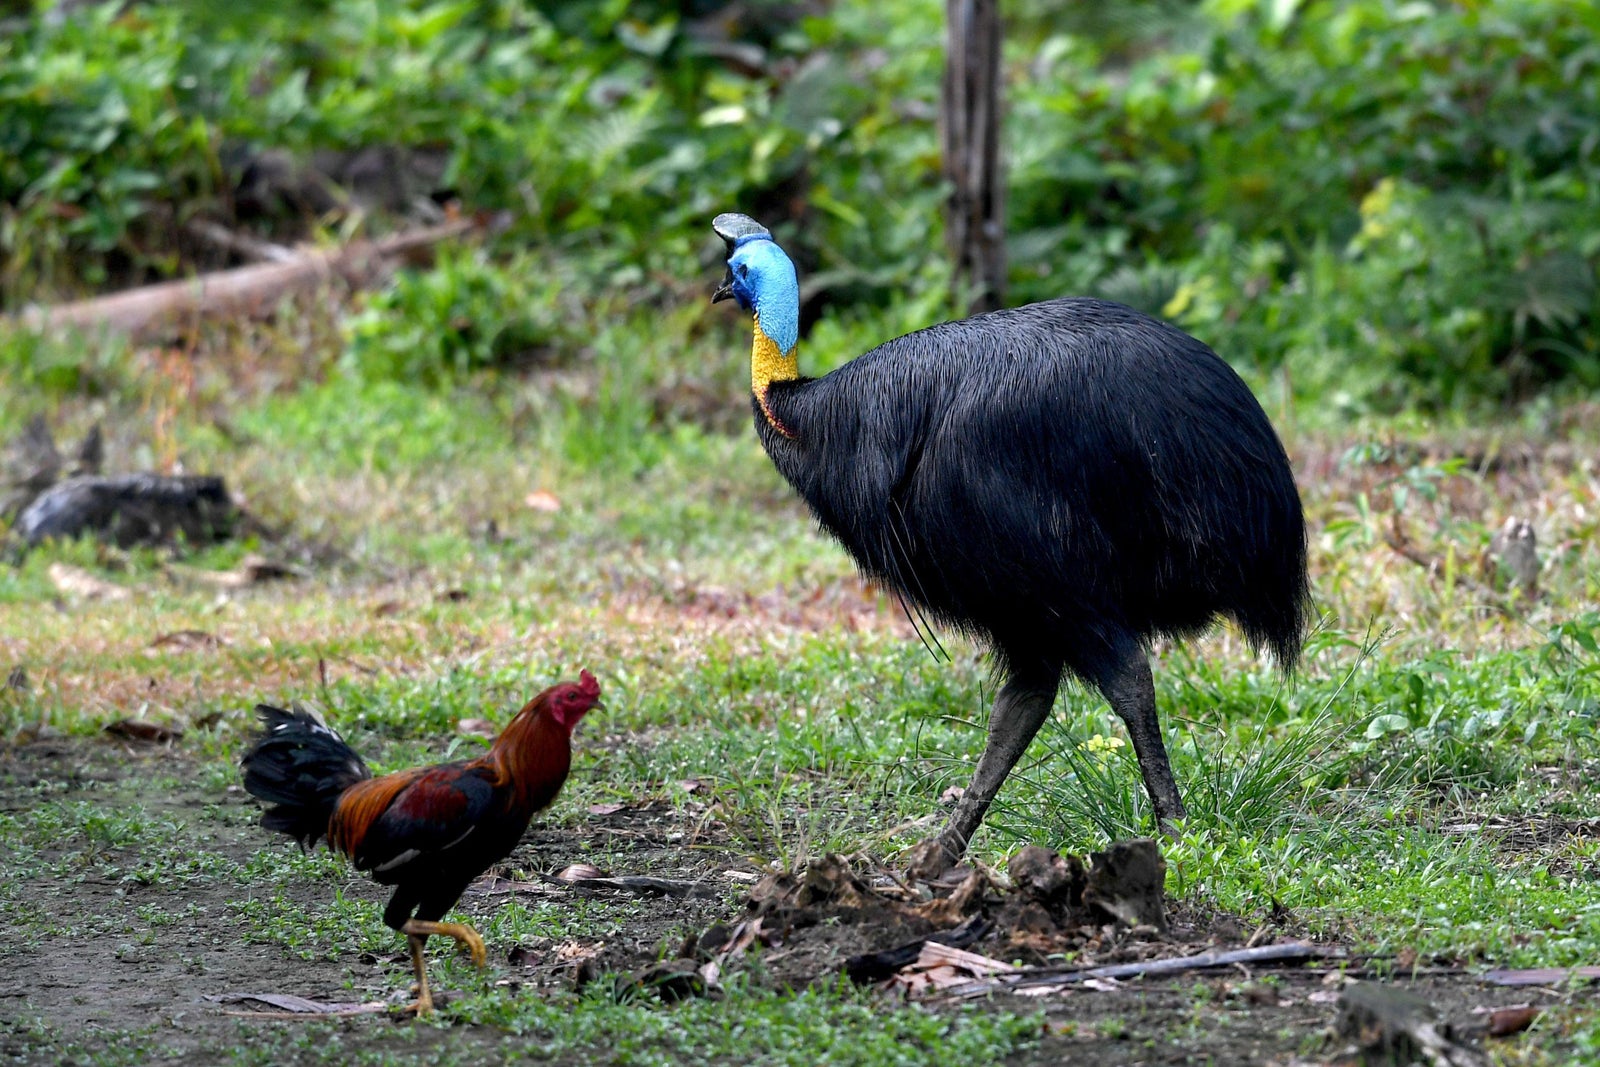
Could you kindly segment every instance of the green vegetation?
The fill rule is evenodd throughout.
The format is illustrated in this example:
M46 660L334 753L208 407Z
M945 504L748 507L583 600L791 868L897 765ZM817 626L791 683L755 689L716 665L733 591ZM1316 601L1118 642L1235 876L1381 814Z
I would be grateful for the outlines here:
M479 751L461 719L501 720L534 690L585 665L602 677L609 711L584 723L573 781L520 857L529 878L574 862L693 878L797 865L832 850L890 859L925 833L979 751L991 679L974 646L947 634L942 662L814 529L748 433L747 325L706 301L719 272L707 220L735 207L771 223L801 264L807 288L805 370L830 369L881 340L953 313L940 239L936 122L942 5L922 0L800 8L754 5L728 31L663 3L295 3L268 14L195 1L13 13L0 28L0 300L6 310L225 265L182 224L205 217L266 239L335 241L410 225L413 207L363 190L310 213L253 185L268 150L309 168L323 151L379 150L499 225L368 291L296 299L266 320L207 326L176 348L0 330L0 438L42 413L66 436L105 423L115 468L222 472L277 539L262 534L195 554L51 544L0 570L0 673L20 665L28 685L0 687L0 732L95 753L103 725L126 716L186 728L175 758L151 755L113 773L0 771L0 960L20 973L76 952L114 972L176 958L198 980L172 1025L94 1008L82 1026L32 1002L0 1023L0 1051L21 1061L145 1062L208 1042L223 1062L464 1063L532 1055L567 1063L604 1039L615 1063L812 1063L823 1039L847 1032L862 1064L1061 1060L1059 1041L1138 1040L1206 1053L1219 1013L1208 983L1173 1017L1123 1006L1043 1036L1034 1007L923 1010L822 983L788 990L756 961L725 976L726 1000L665 1006L618 983L521 985L504 952L616 941L666 945L740 909L736 888L666 923L638 901L567 897L468 902L498 958L485 974L439 951L434 980L456 995L436 1027L359 1020L272 1029L206 1014L190 1000L256 982L356 1001L401 995L408 973L374 888L331 857L267 842L231 787L256 700L315 699L380 771ZM1194 817L1168 849L1169 891L1186 910L1341 942L1395 967L1561 966L1600 958L1600 796L1600 426L1592 396L1600 383L1600 71L1594 6L1542 0L1434 4L1205 1L1066 15L1037 1L1007 7L1012 300L1094 292L1165 314L1219 349L1255 384L1302 472L1320 624L1299 674L1279 678L1230 632L1157 652L1157 694ZM1078 852L1150 826L1122 728L1090 693L1071 690L974 846L992 864L1027 840ZM1497 1049L1504 1063L1600 1062L1600 1015L1582 995L1553 999L1534 1032ZM1509 515L1533 521L1543 561L1537 597L1506 589L1483 551ZM304 577L237 590L205 580L256 552L293 558ZM130 592L127 600L87 600L59 588L55 565L79 567ZM660 812L647 832L608 835L591 805ZM218 637L209 648L155 642L187 629Z

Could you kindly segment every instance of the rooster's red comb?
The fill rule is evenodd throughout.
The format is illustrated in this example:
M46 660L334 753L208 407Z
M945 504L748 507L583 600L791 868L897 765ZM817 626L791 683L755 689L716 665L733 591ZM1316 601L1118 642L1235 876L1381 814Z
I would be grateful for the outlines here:
M583 695L592 699L598 699L600 692L600 686L595 676L586 669L580 670L579 692Z

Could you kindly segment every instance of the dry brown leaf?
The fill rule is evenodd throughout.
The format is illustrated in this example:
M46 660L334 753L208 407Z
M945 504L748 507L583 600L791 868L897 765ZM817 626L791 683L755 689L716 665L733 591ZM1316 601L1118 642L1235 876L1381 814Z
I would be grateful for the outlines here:
M617 813L626 809L627 805L621 802L604 802L590 805L587 810L590 814L603 816Z
M48 576L57 589L64 594L92 599L120 600L128 598L131 594L128 589L97 577L84 569L56 561L50 565L47 571Z
M546 490L541 489L528 494L524 500L524 504L532 510L549 513L553 513L561 510L561 502L554 494Z
M274 1012L230 1012L224 1013L257 1016L298 1016L371 1014L385 1011L388 1007L382 1002L322 1002L287 994L259 993L224 993L205 996L205 1000L218 1004L257 1003L280 1009Z
M484 738L491 740L498 736L498 730L493 723L481 718L468 718L458 721L457 730L459 734Z
M1499 1037L1508 1036L1525 1030L1530 1027L1540 1014L1540 1009L1526 1004L1489 1010L1487 1028L1488 1036ZM1484 1009L1474 1009L1479 1012Z
M213 650L230 644L227 640L209 632L192 629L186 629L162 635L153 640L150 647L157 648L169 648L181 650Z
M916 997L966 984L974 980L1017 970L1013 965L961 949L931 941L924 943L916 960L891 977L888 988L902 990L907 996Z
M183 731L174 727L165 726L144 720L124 719L107 724L104 728L105 732L125 739L143 742L164 744L173 742L183 737Z
M607 877L605 872L591 864L583 863L570 865L555 875L556 880L563 882L572 882L590 879Z
M984 894L992 885L986 869L980 865L970 869L963 880L950 895L929 901L912 909L937 927L941 928L958 925L966 919L968 912L981 905Z
M386 600L374 606L371 610L371 614L376 617L387 617L400 614L405 608L404 602L397 600Z
M567 962L589 959L598 956L606 943L602 941L586 945L577 941L569 941L558 947L555 953L558 959Z
M216 571L185 567L175 567L169 568L176 574L202 583L225 589L239 589L274 580L304 577L303 571L286 564L269 560L264 557L252 554L242 558L235 569L223 571Z

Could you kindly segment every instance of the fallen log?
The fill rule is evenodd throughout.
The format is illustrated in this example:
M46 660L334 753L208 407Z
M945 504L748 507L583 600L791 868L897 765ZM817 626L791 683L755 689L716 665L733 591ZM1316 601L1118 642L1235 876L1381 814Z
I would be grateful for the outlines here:
M12 530L29 548L49 539L72 539L89 533L125 548L140 544L170 543L180 538L189 545L205 545L230 538L238 518L238 509L220 476L170 476L144 473L114 476L87 475L68 479L46 490L22 509Z
M474 219L455 219L439 225L398 234L375 241L360 241L340 248L305 250L289 262L272 262L210 273L186 280L161 283L52 307L30 307L11 317L12 321L32 330L104 330L125 335L136 343L155 341L190 328L203 318L226 316L263 316L274 311L286 296L316 288L335 276L355 288L369 283L394 260L412 257L440 242L472 232L480 225Z

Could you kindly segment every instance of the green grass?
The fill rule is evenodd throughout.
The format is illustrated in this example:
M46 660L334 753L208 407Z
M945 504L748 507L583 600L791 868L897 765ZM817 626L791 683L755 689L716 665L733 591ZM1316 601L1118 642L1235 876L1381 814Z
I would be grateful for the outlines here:
M589 362L572 372L474 380L445 391L342 377L332 348L297 349L269 331L245 341L254 375L227 380L228 354L212 350L187 385L139 352L106 353L104 397L57 388L65 437L104 417L126 465L180 456L186 469L223 471L257 514L293 539L224 546L189 555L53 544L0 573L3 656L27 670L30 689L0 689L0 726L7 737L97 734L108 720L140 717L184 727L182 771L144 771L134 799L94 780L35 782L0 822L0 895L21 952L111 936L135 962L174 936L223 936L335 978L351 999L400 995L407 980L398 939L379 922L382 893L332 857L253 839L252 812L229 793L257 701L315 700L379 771L482 751L455 727L465 717L503 721L534 691L585 666L600 675L608 707L580 730L573 778L544 827L543 874L580 859L625 872L678 864L757 870L836 852L892 860L944 818L943 791L964 783L981 748L993 679L976 646L945 634L948 662L929 656L886 596L862 587L842 552L819 535L746 430L740 342L689 316L597 330ZM1592 878L1600 724L1595 471L1552 459L1518 479L1417 453L1475 449L1494 436L1400 422L1289 439L1305 468L1325 472L1305 484L1320 623L1298 673L1283 679L1229 631L1155 654L1158 700L1192 819L1168 851L1170 892L1186 905L1341 941L1355 951L1479 966L1559 966L1600 956L1600 892ZM563 988L516 992L439 951L434 981L461 994L436 1028L351 1035L337 1028L237 1032L219 1053L225 1062L448 1062L530 1048L561 1062L611 1032L624 1062L797 1062L829 1032L857 1033L862 1064L931 1063L1025 1053L1038 1020L1004 1012L928 1012L825 986L787 992L735 974L724 1001L674 1007ZM972 847L991 864L1025 841L1079 852L1152 827L1122 728L1095 694L1071 686ZM531 897L478 912L493 946L625 939L641 914L633 903ZM1475 561L1501 517L1532 514L1547 562L1537 601L1494 590ZM82 1061L131 1062L169 1047L167 1035L123 1028L75 1034L43 1021L17 1039ZM596 849L590 805L616 802L666 813L658 852ZM233 568L247 551L289 554L308 570L300 580L220 593L191 572ZM1523 1046L1558 1063L1600 1043L1595 1015L1574 1001ZM659 419L685 368L735 415L727 422ZM72 564L131 590L128 601L85 601L57 592L50 565ZM829 351L858 350L902 324L865 318L827 326ZM36 394L0 390L0 437L40 408ZM72 915L60 902L109 884L133 904ZM191 628L217 636L217 648L156 646L156 637ZM1426 570L1387 547L1396 529L1442 566ZM189 791L201 799L180 811L159 800ZM539 490L560 501L553 513L526 503ZM1493 432L1537 443L1523 426ZM690 933L650 928L649 942ZM228 900L196 902L220 885Z

